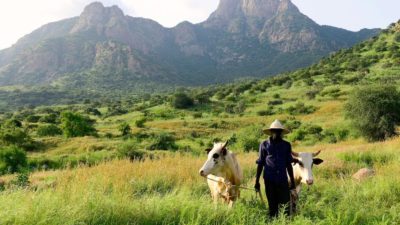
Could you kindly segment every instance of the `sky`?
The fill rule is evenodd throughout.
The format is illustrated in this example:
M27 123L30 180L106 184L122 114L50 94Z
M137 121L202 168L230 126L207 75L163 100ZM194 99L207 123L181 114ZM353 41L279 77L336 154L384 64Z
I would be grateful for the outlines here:
M400 19L400 0L292 0L300 9L304 13L318 23L324 25L330 25L355 31L365 28L385 28L391 23ZM85 5L95 0L0 0L0 50L9 47L13 44L20 38L47 23L80 15ZM104 6L117 5L123 9L124 13L131 16L149 18L154 20L167 27L172 27L181 22L186 20L194 23L203 22L217 7L220 0L97 0L103 2Z

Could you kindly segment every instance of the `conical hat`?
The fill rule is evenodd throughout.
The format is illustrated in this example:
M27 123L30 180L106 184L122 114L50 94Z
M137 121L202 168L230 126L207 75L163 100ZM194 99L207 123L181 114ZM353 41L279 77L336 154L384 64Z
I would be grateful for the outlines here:
M275 120L270 126L271 127L263 129L263 131L264 133L269 135L271 134L271 130L277 129L282 130L282 133L285 134L289 133L289 130L286 129L279 120Z

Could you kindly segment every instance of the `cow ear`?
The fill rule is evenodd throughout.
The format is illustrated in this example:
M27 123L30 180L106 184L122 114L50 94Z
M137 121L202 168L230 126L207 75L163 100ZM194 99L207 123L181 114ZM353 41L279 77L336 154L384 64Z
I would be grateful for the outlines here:
M322 159L318 158L314 158L313 160L313 164L318 165L322 163L324 161Z
M204 150L207 152L208 155L209 153L212 149L210 148L208 148Z
M222 150L222 154L225 156L227 153L227 148L223 148Z

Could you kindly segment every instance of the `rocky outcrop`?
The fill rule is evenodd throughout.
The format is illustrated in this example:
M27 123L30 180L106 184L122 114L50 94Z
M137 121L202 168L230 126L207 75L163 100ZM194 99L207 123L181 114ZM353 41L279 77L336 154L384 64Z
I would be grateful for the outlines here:
M361 169L354 174L353 174L352 178L358 181L361 181L366 179L375 175L375 171L372 169L367 168L363 168Z

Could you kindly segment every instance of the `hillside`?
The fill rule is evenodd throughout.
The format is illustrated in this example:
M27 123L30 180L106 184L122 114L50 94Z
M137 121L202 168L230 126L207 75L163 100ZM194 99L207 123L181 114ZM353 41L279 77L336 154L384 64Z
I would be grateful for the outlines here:
M184 22L172 28L165 28L151 20L126 16L117 6L105 7L100 3L95 2L86 7L80 16L48 24L25 36L10 48L0 51L0 86L50 86L66 89L105 91L112 89L134 92L143 91L164 90L170 87L184 85L195 86L232 81L242 77L265 77L307 66L334 51L351 46L376 34L378 30L364 30L353 32L333 27L319 25L303 14L288 0L221 0L218 9L205 21L199 24Z
M0 177L0 223L13 224L222 224L294 224L399 224L400 196L399 161L400 138L396 137L382 142L368 143L351 126L343 114L343 106L354 87L379 83L399 86L399 71L400 23L395 23L377 36L353 47L328 56L310 67L272 78L199 88L177 90L177 93L134 96L126 96L119 101L96 99L87 99L84 104L62 105L20 109L12 113L2 113L0 136L3 145L12 139L13 131L21 137L18 144L28 152L28 168L31 173L6 174ZM206 158L203 150L214 141L230 140L229 149L238 154L239 161L244 170L245 186L252 187L254 182L256 152L259 142L266 137L259 130L276 118L281 119L292 132L286 136L297 152L322 150L321 157L325 163L314 167L315 183L312 187L304 188L301 194L299 206L300 212L292 219L279 218L276 222L268 220L265 206L260 203L253 191L243 191L240 200L231 211L222 205L213 207L205 180L198 175L198 170ZM63 127L61 119L64 111L71 111L88 116L95 121L97 135L93 136L67 138L54 131L54 127ZM350 176L363 167L374 168L375 176L362 181L356 181ZM125 121L131 128L130 134L122 136L121 131ZM195 101L175 101L183 93ZM53 126L52 132L43 133L43 126ZM0 162L1 173L8 173ZM187 104L187 109L176 108Z

